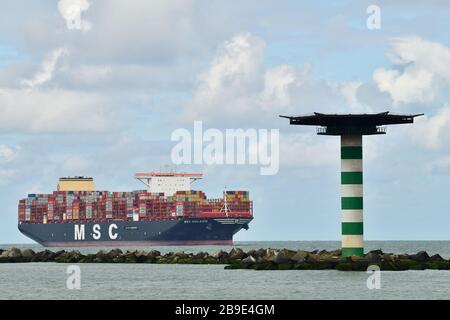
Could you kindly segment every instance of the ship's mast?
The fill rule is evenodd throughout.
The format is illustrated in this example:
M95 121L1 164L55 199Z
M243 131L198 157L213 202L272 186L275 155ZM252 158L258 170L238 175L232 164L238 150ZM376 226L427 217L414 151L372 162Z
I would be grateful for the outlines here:
M226 214L226 216L228 216L228 212L229 212L227 200L226 193L227 189L225 185L223 195L224 200L224 204L221 210L221 212L227 213Z

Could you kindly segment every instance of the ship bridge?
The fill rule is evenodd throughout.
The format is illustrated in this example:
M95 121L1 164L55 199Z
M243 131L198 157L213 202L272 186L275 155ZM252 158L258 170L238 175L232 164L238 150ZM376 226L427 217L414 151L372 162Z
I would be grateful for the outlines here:
M202 173L193 173L159 172L139 172L134 175L135 178L145 184L148 192L157 193L164 193L165 196L172 196L175 192L180 191L187 191L191 190L191 184L197 180L202 179L203 175Z

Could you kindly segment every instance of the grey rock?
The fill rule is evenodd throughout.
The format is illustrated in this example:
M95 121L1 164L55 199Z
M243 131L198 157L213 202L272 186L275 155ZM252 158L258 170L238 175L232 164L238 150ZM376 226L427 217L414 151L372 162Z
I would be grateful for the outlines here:
M76 256L80 256L83 254L79 251L77 250L73 250L75 251L72 251L72 254Z
M113 258L118 257L122 255L123 255L123 254L122 250L121 250L117 248L116 248L114 249L113 249L108 252L108 256L112 257Z
M427 252L425 251L419 251L417 254L410 256L410 258L416 261L421 262L427 262L430 258Z
M212 256L214 259L221 260L227 260L229 258L229 254L226 252L222 250L220 250L220 251L213 254Z
M309 254L307 251L302 250L298 250L295 255L290 258L293 261L298 263L306 261L307 258Z
M255 262L260 263L264 263L268 261L263 257L257 257L256 259L258 260Z
M330 252L331 257L332 256L340 256L342 255L342 251L341 249L337 249Z
M429 261L434 262L441 262L446 260L442 258L439 254L436 254L432 256L429 259Z
M266 250L261 248L262 249L257 250L256 252L256 256L259 257L264 257L265 253L266 255Z
M278 250L273 249L269 248L268 249L267 248L264 256L267 258L274 256L277 254Z
M352 255L351 258L352 261L355 262L362 261L366 260L365 257L358 256L354 255Z
M321 258L317 253L313 254L315 253L309 253L307 257L305 259L306 261L315 262L320 261L321 259Z
M148 252L147 255L148 258L155 258L161 256L161 253L159 251L155 250L152 250Z
M49 250L45 250L43 251L37 252L34 257L37 261L43 262L52 261L55 257L55 253ZM69 252L64 252L63 256L69 254Z
M299 256L295 256L291 258L291 262L292 261L296 263L302 263L306 261L306 258L304 257Z
M95 254L98 256L104 256L108 255L108 252L104 250L100 250Z
M244 259L246 256L245 252L242 249L238 248L232 248L232 249L229 254L230 259Z
M297 251L286 249L281 249L283 250L279 251L289 258L293 257L297 252Z
M25 249L21 251L21 253L22 257L27 258L32 258L35 254L35 252L31 249Z
M312 260L319 262L326 262L335 261L339 261L340 256L335 256L328 253L329 254L324 254L318 255L320 254L312 255Z
M204 252L199 252L193 256L197 259L205 259L210 257L209 254L210 253Z
M341 256L340 259L341 262L350 263L353 261L351 256Z
M382 259L385 261L392 261L392 255L390 254L386 254L386 253L382 255Z
M7 255L8 258L17 258L21 257L21 253L20 249L14 247L10 249L6 252L8 252Z
M145 251L141 251L143 250L139 251L138 251L135 253L136 257L145 257L147 256L147 252Z
M390 261L397 261L401 259L401 256L396 254L390 254L389 257L390 257Z
M174 254L173 253L172 258L184 259L189 258L189 255L184 252L179 252Z
M76 250L74 251L72 251L67 253L67 258L68 256L69 261L74 262L76 262L83 256L80 251Z
M290 258L288 254L285 254L287 253L283 251L279 251L275 256L270 259L271 261L277 264L281 264L289 262Z
M255 258L262 256L264 256L264 252L263 250L262 254L260 250L255 250L253 249L246 252L247 257L248 256L253 256Z
M66 251L64 250L60 250L56 252L55 251L53 255L55 256L53 257L57 257L61 255L66 253Z
M365 257L368 262L372 263L376 263L381 261L382 257L378 250L374 251L372 251L368 253L367 253Z
M252 255L249 255L249 256L243 259L242 262L245 263L255 263L257 262L257 258L256 260Z

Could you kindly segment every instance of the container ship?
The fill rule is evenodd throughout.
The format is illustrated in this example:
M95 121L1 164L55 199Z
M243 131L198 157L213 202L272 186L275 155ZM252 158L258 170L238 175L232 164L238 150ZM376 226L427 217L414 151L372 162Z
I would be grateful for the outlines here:
M27 198L19 200L18 209L18 229L26 236L46 247L118 246L198 245L233 245L233 235L242 229L248 229L253 217L253 204L249 197L249 191L224 191L222 198L208 199L203 191L191 190L191 184L202 177L202 173L173 173L152 172L148 173L136 173L134 177L146 185L146 190L119 192L97 191L92 177L74 177L60 178L56 191L50 194L29 194Z

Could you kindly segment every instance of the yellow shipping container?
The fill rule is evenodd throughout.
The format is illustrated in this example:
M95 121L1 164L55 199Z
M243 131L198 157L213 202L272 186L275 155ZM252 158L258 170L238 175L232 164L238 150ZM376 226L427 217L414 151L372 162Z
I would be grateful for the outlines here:
M68 177L64 178L60 178L57 186L57 190L60 191L95 191L95 184L93 180L93 178L81 177Z

